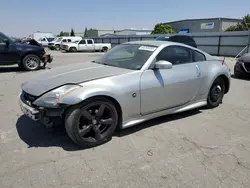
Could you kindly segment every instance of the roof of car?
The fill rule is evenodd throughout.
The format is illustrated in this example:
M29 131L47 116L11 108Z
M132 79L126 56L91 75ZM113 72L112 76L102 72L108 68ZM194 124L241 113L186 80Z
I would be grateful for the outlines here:
M143 41L136 41L126 42L122 44L134 44L145 45L149 45L158 46L158 47L164 44L174 44L174 42L166 41L152 40L147 40Z

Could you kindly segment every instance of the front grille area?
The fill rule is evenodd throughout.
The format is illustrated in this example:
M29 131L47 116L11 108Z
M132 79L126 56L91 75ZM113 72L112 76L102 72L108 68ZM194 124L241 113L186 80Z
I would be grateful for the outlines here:
M245 66L246 71L250 72L250 63L244 63L244 68Z

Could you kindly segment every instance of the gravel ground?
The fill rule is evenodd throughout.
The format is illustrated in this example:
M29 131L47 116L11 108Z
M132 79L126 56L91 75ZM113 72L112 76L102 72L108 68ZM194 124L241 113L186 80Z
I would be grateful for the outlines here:
M0 68L0 112L1 116L0 131L0 188L49 188L54 187L67 188L94 187L111 188L117 187L122 188L134 187L139 188L154 188L181 187L186 188L203 187L222 187L226 188L235 187L250 187L250 85L250 81L232 78L231 92L225 96L223 104L212 110L202 109L158 118L115 134L112 140L105 144L95 148L83 150L74 145L63 130L52 133L22 115L18 103L18 94L20 90L20 84L26 80L30 79L38 73L47 70L41 70L37 72L21 72L15 67ZM92 54L87 53L69 54L57 52L51 52L54 56L54 61L48 65L48 69L72 63L93 59L100 55L96 53ZM234 60L228 57L225 62L233 69Z

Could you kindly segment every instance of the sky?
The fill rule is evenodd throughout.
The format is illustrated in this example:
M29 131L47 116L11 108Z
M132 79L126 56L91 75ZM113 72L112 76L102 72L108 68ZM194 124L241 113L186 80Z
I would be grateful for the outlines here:
M182 0L122 0L71 0L40 0L2 0L0 7L0 16L1 32L2 32L10 36L23 37L37 31L46 32L51 32L58 34L62 31L70 31L71 27L77 32L84 32L85 27L97 29L120 29L135 28L140 29L144 28L148 29L152 29L156 23L174 21L184 19L218 17L241 18L250 12L250 0L242 0L238 1L230 0L190 0L186 1Z

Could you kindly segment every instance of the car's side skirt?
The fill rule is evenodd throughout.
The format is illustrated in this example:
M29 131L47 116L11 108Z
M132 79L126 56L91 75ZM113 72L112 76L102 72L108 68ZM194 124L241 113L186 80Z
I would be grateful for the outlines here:
M145 121L159 117L176 113L178 113L194 109L207 105L207 101L205 100L201 100L199 101L195 101L195 102L188 105L187 105L180 107L173 108L166 110L151 114L143 116L140 116L136 118L134 118L125 122L123 122L122 128L127 128L141 123Z

